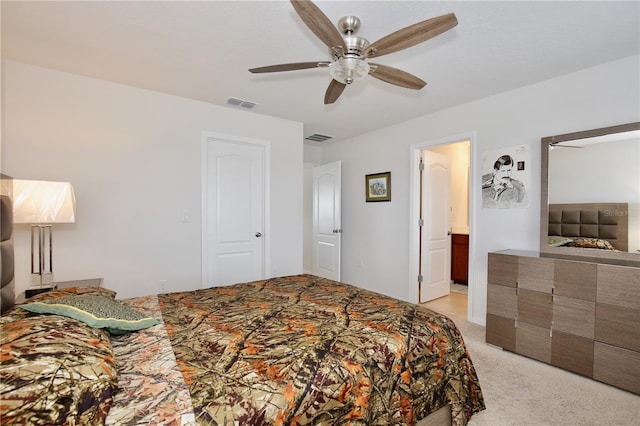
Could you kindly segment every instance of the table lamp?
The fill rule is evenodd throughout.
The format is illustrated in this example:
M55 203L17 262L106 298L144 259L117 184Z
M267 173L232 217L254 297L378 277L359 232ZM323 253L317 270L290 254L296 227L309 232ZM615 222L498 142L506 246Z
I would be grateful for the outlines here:
M68 182L38 181L13 179L13 186L14 199L13 203L14 223L31 224L31 284L41 286L53 283L52 252L52 224L59 223L75 223L75 197L72 185Z

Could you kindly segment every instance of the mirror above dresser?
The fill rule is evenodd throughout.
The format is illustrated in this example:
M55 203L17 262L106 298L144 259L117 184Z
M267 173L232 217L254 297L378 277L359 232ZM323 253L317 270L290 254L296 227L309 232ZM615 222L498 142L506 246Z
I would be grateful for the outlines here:
M541 138L541 211L540 254L552 257L588 258L592 260L640 267L640 122Z

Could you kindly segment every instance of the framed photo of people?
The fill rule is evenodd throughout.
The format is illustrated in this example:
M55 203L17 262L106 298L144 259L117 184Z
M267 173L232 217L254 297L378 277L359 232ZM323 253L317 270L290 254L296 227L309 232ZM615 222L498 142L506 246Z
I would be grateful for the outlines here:
M531 181L530 162L530 150L528 146L518 145L484 152L482 158L482 208L524 208L529 206L530 199L529 190Z

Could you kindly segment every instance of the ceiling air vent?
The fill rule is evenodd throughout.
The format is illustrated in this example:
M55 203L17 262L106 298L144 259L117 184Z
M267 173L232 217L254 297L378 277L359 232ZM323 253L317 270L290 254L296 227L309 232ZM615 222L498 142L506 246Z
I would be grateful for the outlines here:
M250 109L256 106L257 104L253 102L247 101L243 101L240 105L240 107Z
M231 97L227 99L227 104L235 106L238 106L243 108L250 109L254 108L257 104L257 103L240 99L238 98Z
M305 140L307 140L317 142L323 142L329 139L333 138L333 136L331 136L319 134L315 133L317 134L313 134L305 138Z

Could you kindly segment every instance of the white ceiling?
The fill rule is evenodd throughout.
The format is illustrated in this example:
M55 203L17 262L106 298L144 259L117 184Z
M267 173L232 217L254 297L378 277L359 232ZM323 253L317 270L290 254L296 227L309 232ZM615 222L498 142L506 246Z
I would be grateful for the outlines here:
M282 63L330 60L328 50L304 24L288 1L157 1L19 2L2 0L1 4L2 56L27 63L226 106L230 96L258 103L249 113L265 114L303 122L305 137L314 133L330 135L337 141L449 107L624 57L640 53L640 1L320 1L315 2L333 23L344 15L356 15L363 21L358 34L372 42L396 30L419 21L451 12L455 13L459 22L457 27L435 38L411 48L375 59L379 63L402 69L428 82L424 89L415 91L390 85L370 77L349 86L335 105L323 106L324 93L330 81L327 68L268 74L250 74L248 68Z

